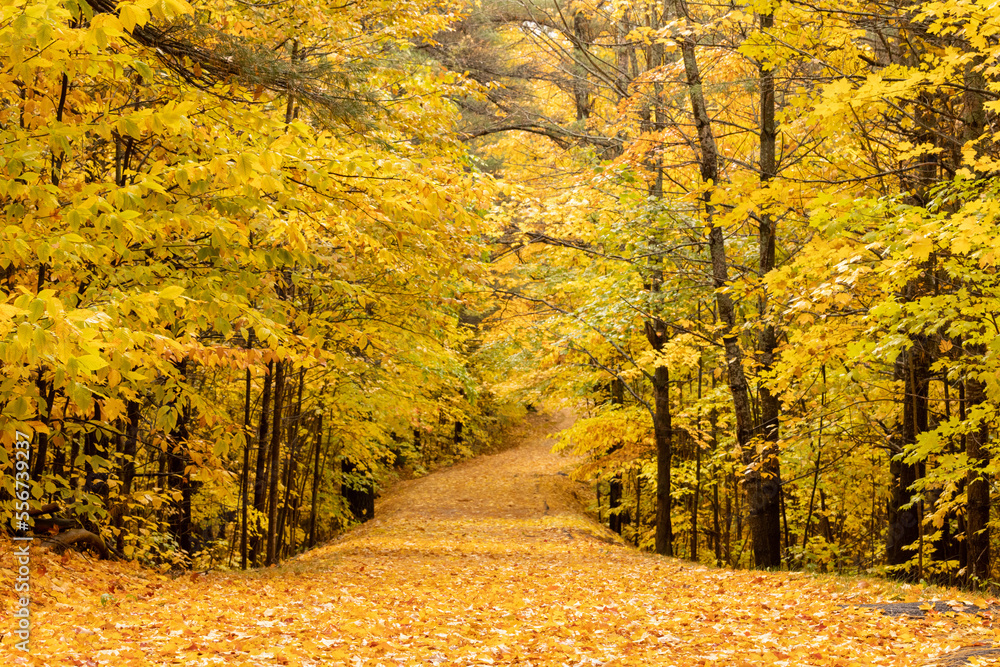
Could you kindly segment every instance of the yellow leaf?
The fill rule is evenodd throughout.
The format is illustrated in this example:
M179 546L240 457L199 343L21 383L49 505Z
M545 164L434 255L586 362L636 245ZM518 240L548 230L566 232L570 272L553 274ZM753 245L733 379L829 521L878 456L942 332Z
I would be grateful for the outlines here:
M910 238L909 242L910 250L915 259L922 261L928 258L933 249L933 242L922 234L916 233Z
M180 297L184 291L184 287L173 285L175 286L169 286L163 289L159 293L159 295L162 300L173 301Z

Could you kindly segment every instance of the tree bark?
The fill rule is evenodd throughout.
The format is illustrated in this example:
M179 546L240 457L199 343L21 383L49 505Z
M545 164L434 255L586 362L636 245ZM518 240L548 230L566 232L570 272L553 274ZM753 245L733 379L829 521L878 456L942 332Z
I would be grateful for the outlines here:
M989 519L991 506L990 493L991 476L986 470L991 461L991 455L987 445L989 435L987 423L981 421L975 429L966 434L966 449L969 465L967 480L967 520L966 524L967 546L967 574L969 581L977 585L986 585L990 578L990 540ZM966 399L971 409L985 402L985 386L980 380L966 379ZM966 410L967 419L971 410Z
M609 528L621 536L624 526L630 522L622 504L624 487L621 473L617 473L609 481ZM613 378L609 384L611 405L621 406L624 404L624 389L621 379ZM623 444L619 442L612 447L612 452L618 450Z
M55 385L46 381L44 375L44 368L39 367L36 384L39 392L39 407L44 406L44 413L39 415L39 419L46 427L50 425L51 415L55 394ZM48 433L44 430L39 430L37 437L37 449L33 461L32 480L40 481L44 473L47 455L48 443Z
M714 223L715 208L711 201L711 193L709 189L702 195L709 233L709 246L713 284L716 290L715 296L719 316L726 328L722 335L729 384L736 421L736 437L747 471L744 478L744 486L750 511L750 526L755 538L753 542L755 567L763 568L780 567L780 522L776 524L777 549L771 547L774 543L770 518L772 511L780 520L779 485L777 479L765 479L753 442L754 423L749 396L748 385L743 367L743 351L739 340L734 305L731 296L724 291L728 283L728 266L723 229ZM703 183L712 184L719 182L719 155L704 94L702 78L696 57L694 35L690 33L681 37L680 43L687 86L697 133L700 153L700 170ZM678 15L685 16L685 11L681 0L674 0Z
M99 555L101 559L110 559L110 554L104 541L96 534L87 530L78 528L71 529L51 537L46 536L41 538L41 543L59 554L71 545L84 545L93 549Z
M271 430L270 457L270 465L271 473L269 481L268 498L268 520L265 565L269 566L276 563L276 556L278 525L278 499L281 427L284 389L284 362L279 361L276 365L274 384L274 403L273 426Z
M759 371L764 377L758 387L760 410L760 433L763 443L759 458L752 456L754 468L746 476L755 559L761 567L773 568L781 566L780 498L781 494L778 444L780 403L767 384L767 378L773 366L777 346L775 327L767 321L768 302L766 288L761 285L758 304L759 316L762 324L758 329L757 344ZM761 183L764 188L777 175L774 73L769 64L762 63L759 70L760 92L760 155ZM777 224L770 212L764 211L759 214L758 225L759 275L762 280L775 266ZM773 28L773 13L760 16L761 30Z
M665 366L658 366L654 371L653 383L655 412L654 417L654 438L656 446L657 462L656 515L656 527L655 550L658 554L673 556L671 477L673 437L671 416L669 402L669 369Z
M257 513L256 526L256 534L251 544L249 560L256 565L258 560L262 536L262 524L259 517L265 513L266 507L266 492L268 488L266 470L266 463L268 456L267 446L268 424L270 413L270 401L274 370L274 361L268 363L262 394L262 402L258 432L257 436L258 450L255 469L253 506Z
M251 433L251 390L252 374L248 366L245 375L244 435L245 441L240 495L241 499L241 534L240 541L241 569L246 570L248 566L248 516L249 496L250 456L253 440Z
M277 552L280 556L285 540L285 530L291 514L291 501L294 486L293 482L297 472L297 459L299 439L299 423L301 416L302 399L304 387L304 368L300 368L296 402L294 410L290 415L288 421L287 437L288 455L285 462L284 481L284 495L278 518Z
M180 549L186 556L190 556L194 550L192 530L192 488L190 480L186 474L188 459L187 452L189 408L185 406L181 408L175 428L173 429L168 457L168 470L171 486L182 494L170 519L171 531L177 540Z
M317 520L318 498L320 483L320 459L323 440L323 415L319 414L315 437L316 445L313 472L313 479L311 499L310 524L308 543L310 548L315 546L317 538L316 524Z
M923 336L917 336L912 347L900 354L895 365L895 377L904 382L904 393L902 403L902 418L896 433L895 454L890 462L890 495L888 511L888 531L886 547L887 560L890 565L902 565L908 562L914 554L910 547L920 539L920 509L917 503L911 503L911 487L920 476L920 463L905 463L903 456L906 446L915 443L917 436L927 430L927 400L930 362L925 346L927 342ZM917 573L910 571L900 575L904 578L913 578Z

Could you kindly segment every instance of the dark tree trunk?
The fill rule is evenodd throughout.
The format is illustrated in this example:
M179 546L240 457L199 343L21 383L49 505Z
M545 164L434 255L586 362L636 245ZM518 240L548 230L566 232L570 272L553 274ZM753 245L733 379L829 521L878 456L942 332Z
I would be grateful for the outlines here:
M253 443L253 438L251 432L251 395L252 373L248 366L245 375L244 431L245 444L241 480L241 508L240 541L241 569L246 570L248 566L248 522L249 500L250 454Z
M65 443L61 446L56 446L53 457L52 472L53 477L64 477L66 473L66 456Z
M318 495L320 488L320 460L323 438L323 417L320 413L316 427L315 440L315 454L313 472L310 518L310 527L309 531L308 544L310 548L316 545L317 537L317 525Z
M279 361L276 365L274 384L274 403L273 426L271 430L270 457L270 474L268 494L268 520L265 565L271 565L276 563L277 554L278 516L278 498L280 455L281 451L280 445L284 392L284 362Z
M770 459L759 463L753 440L754 424L747 382L743 368L743 351L739 339L734 305L730 294L724 290L728 282L728 266L723 228L714 224L715 208L711 201L711 191L706 191L703 200L709 227L708 241L718 314L726 328L722 335L728 378L736 421L736 440L743 454L743 461L747 471L743 482L751 510L750 523L755 538L753 542L755 566L760 568L781 567L780 542L780 506L778 500L778 479L766 479L762 466L769 464ZM680 40L681 51L700 152L700 170L703 183L717 183L719 179L719 154L704 93L700 71L696 58L694 33L690 32ZM678 16L686 16L686 8L680 0L674 0ZM779 520L773 522L771 514Z
M125 518L126 504L131 493L136 471L136 464L135 459L138 448L138 439L141 411L141 404L136 401L129 401L126 406L126 424L120 450L122 458L122 469L121 506L115 517L115 525L120 530L116 542L119 553L123 551L125 546Z
M636 493L635 516L635 523L634 542L636 547L639 547L642 527L643 527L641 510L642 490L642 480L638 470L637 469L635 483Z
M658 554L673 556L672 508L671 489L671 475L673 438L669 398L669 369L665 366L658 366L654 371L654 438L656 447L657 463L656 514L656 527L655 550Z
M752 460L755 469L747 473L745 481L750 512L750 527L754 544L754 555L759 567L775 568L781 566L781 494L778 446L780 403L765 382L760 382L758 394L760 405L760 435L764 444L758 459L755 455L755 446L744 450L744 458ZM760 161L762 186L777 176L774 74L770 65L763 61L759 69L760 93ZM770 213L762 212L758 220L759 275L762 279L775 268L776 236L777 224ZM757 348L761 373L767 375L772 368L777 345L775 328L768 323L758 328ZM762 288L758 305L760 319L766 322L768 308L766 291ZM761 30L768 31L773 27L773 15L769 13L760 17Z
M77 470L76 463L79 456L79 450L80 436L76 434L72 436L72 439L70 449L68 478L70 489L77 489Z
M699 529L698 518L698 514L700 501L701 481L701 448L699 442L694 442L696 460L695 481L692 498L691 511L690 560L697 562L699 560L698 545L698 533Z
M990 465L991 457L987 444L989 434L987 425L984 421L978 427L966 434L966 451L969 463L967 482L967 505L966 538L968 559L967 574L970 581L977 585L985 585L990 579L990 540L989 519L991 506L990 495L991 476L985 469ZM979 380L967 379L966 384L966 399L970 409L986 401L985 385ZM970 410L965 410L967 416Z
M188 423L191 411L185 405L179 412L177 423L171 434L170 450L168 454L168 478L173 489L180 492L180 498L170 518L171 531L184 555L190 556L194 550L192 531L192 488L190 480L185 473L188 462L187 443L189 438Z
M899 354L895 366L895 377L904 383L902 418L897 431L895 444L897 451L890 461L890 496L888 510L887 560L890 565L902 565L909 561L915 552L905 548L920 540L920 503L911 503L911 487L920 475L920 463L905 463L902 454L907 445L915 444L918 435L927 430L927 397L929 385L930 359L925 347L928 341L922 337L916 337L911 348ZM902 577L909 578L916 576L917 572L909 571Z
M629 524L629 517L622 504L624 487L621 473L613 476L609 482L609 529L621 536L624 526ZM617 378L613 378L610 383L610 398L612 405L620 406L624 404L624 387L622 381ZM616 443L612 449L613 452L620 448L621 443Z
M258 449L255 470L253 504L257 517L255 522L256 534L251 544L249 560L254 564L258 562L263 528L260 518L266 512L266 492L268 487L266 472L268 433L268 422L270 415L270 401L274 367L273 361L268 364L264 381L261 410L257 437Z
M967 554L967 577L972 584L985 586L990 580L990 532L989 528L991 476L986 471L992 457L986 445L988 441L988 425L984 422L964 437L969 464L966 493L967 511L965 531L966 539L962 544ZM979 56L966 64L964 75L966 90L964 94L963 125L963 140L972 143L975 156L979 158L983 155L985 146L989 146L989 139L981 140L988 127L984 96L979 91L987 90L988 85L982 69L984 59ZM985 387L981 381L969 379L966 383L964 400L960 404L964 412L962 420L967 420L969 411L965 406L972 407L985 401ZM973 351L981 356L983 349Z
M620 535L622 531L623 524L621 511L617 511L621 507L622 493L622 486L620 476L616 476L609 481L608 503L609 507L609 528L614 532Z
M284 495L278 518L278 526L277 549L279 556L282 552L285 541L285 533L287 525L290 519L294 480L297 473L297 456L298 450L302 399L304 387L304 368L300 368L296 402L294 410L290 415L287 432L288 454L285 464L284 479Z
M586 50L590 28L589 20L585 11L581 10L575 13L573 17L574 48L573 53L572 75L573 79L572 85L576 112L576 117L578 121L586 120L591 114L591 99L586 62Z
M55 385L46 381L44 377L44 368L39 368L36 384L38 389L40 406L44 411L39 416L40 420L47 428L51 421L51 413L55 396ZM37 447L33 462L32 479L36 481L40 481L44 474L49 440L46 430L39 430L37 437Z
M108 494L108 471L100 469L95 467L93 457L107 458L107 441L102 430L96 428L85 433L84 439L85 473L84 492L95 493L100 495L106 499ZM102 417L99 402L95 401L93 423L101 423Z
M127 422L122 452L124 460L122 468L122 494L125 498L131 494L136 472L136 463L135 459L138 449L138 441L141 412L141 404L136 401L128 401L126 408L126 414Z

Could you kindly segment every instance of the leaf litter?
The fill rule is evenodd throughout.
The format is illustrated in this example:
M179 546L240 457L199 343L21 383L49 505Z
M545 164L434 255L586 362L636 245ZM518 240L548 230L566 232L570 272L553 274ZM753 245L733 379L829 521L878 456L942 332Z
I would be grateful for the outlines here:
M566 476L574 461L550 452L549 432L567 426L568 415L537 419L517 447L396 485L379 503L375 519L334 541L273 568L252 572L191 573L174 578L129 564L92 561L80 555L33 551L31 653L16 651L10 625L1 629L0 658L13 665L339 665L362 666L429 665L826 665L830 666L990 664L995 634L992 615L942 611L928 603L924 617L893 617L858 605L880 603L901 589L895 582L838 578L795 572L768 573L719 569L635 551L584 513L580 499L591 490ZM0 591L9 613L14 608L14 566L7 548L0 563ZM919 587L909 587L910 603L922 600ZM976 600L977 610L989 609L996 601Z

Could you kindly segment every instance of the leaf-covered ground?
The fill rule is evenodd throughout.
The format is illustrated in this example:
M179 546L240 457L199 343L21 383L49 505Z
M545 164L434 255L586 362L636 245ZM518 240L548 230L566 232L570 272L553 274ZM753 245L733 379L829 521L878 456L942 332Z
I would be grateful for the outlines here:
M15 650L9 633L0 642L3 664L92 665L673 665L945 665L945 654L960 647L991 645L995 634L990 616L932 612L924 618L894 617L855 605L884 601L891 595L931 599L926 593L881 581L720 570L640 553L609 541L610 534L584 516L575 494L581 491L565 474L569 461L549 452L550 442L538 430L526 432L519 447L400 484L379 504L377 519L322 548L263 572L188 574L175 579L118 563L91 562L78 555L56 556L34 551L32 657ZM13 566L6 552L0 565L0 592L11 610Z

